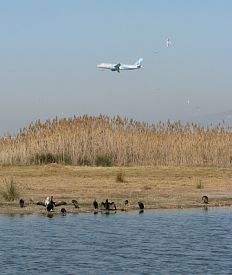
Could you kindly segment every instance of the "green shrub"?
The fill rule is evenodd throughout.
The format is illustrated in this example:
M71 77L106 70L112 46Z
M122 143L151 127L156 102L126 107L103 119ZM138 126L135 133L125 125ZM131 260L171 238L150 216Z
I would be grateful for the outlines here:
M8 182L5 178L4 181L6 186L6 190L1 192L2 197L7 201L13 201L19 198L19 194L16 187L15 183L11 177L11 180L9 181Z
M124 183L125 181L125 176L123 172L121 171L117 173L116 176L116 182Z
M95 165L98 166L109 167L113 166L113 161L112 156L106 155L98 155L95 160Z
M197 186L196 184L197 189L203 189L204 187L204 186L201 181L201 179L197 184Z
M50 153L43 153L41 154L36 154L34 158L34 164L40 165L43 164L56 163L57 161L57 157L54 155Z
M78 158L76 162L77 165L86 166L90 166L91 165L91 161L86 157L82 157L84 158Z
M30 161L34 164L39 165L44 164L57 163L72 164L72 161L70 156L66 154L64 155L58 155L50 153L43 153L41 154L36 154L34 158Z
M72 164L72 159L70 155L66 154L61 158L61 162L65 164L70 165Z

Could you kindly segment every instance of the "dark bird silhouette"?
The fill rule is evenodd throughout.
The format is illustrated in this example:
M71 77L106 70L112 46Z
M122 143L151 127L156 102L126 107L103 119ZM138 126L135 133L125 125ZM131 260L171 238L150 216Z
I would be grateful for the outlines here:
M104 207L105 210L117 210L116 205L114 202L109 202L107 198L106 201L101 203L101 207Z
M208 204L208 196L204 195L203 197L202 195L202 199L203 203Z
M53 203L49 203L47 206L47 211L49 212L54 210L54 204Z
M61 208L61 212L63 216L64 215L65 217L66 213L66 209L65 208Z
M47 205L47 211L49 212L54 210L54 208L55 204L53 200L53 196L51 196L50 200Z
M78 202L76 201L78 200L72 200L72 204L73 204L75 208L79 208L80 207Z
M40 201L35 204L40 205L47 207L49 205L48 209L49 208L50 209L54 209L55 205L56 206L66 205L67 203L65 201L61 201L55 202L53 200L53 196L49 197L47 197L44 201Z
M20 207L23 208L24 206L24 200L22 199L20 199L19 202Z
M98 201L97 203L96 198L93 202L93 205L95 209L98 209Z
M124 202L125 205L128 205L129 201L126 199Z
M49 202L47 206L47 211L49 212L54 210L54 203L53 202Z
M140 209L143 210L144 209L144 205L140 200L138 203Z
M110 208L110 204L107 198L104 205L104 206L106 210L109 210Z

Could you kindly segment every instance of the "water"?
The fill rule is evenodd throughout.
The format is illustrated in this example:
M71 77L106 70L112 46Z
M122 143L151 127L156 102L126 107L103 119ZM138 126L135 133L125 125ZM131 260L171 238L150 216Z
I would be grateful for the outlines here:
M217 274L232 274L232 209L228 208L223 209L195 210L145 211L142 215L137 212L102 215L85 214L48 217L32 215L26 216L12 216L0 215L0 274L103 274Z

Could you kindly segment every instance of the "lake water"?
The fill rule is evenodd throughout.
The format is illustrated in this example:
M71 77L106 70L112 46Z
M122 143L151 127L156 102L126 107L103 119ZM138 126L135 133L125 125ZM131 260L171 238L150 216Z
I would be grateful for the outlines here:
M34 215L14 216L0 215L0 274L114 274L226 274L232 274L232 208L209 208L208 211L202 209L146 211L141 214L137 212L120 212L108 215L98 214L84 214L48 217Z

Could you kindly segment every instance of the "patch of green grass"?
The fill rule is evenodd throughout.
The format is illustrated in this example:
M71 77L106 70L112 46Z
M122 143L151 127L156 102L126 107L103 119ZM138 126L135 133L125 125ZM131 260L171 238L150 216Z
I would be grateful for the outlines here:
M7 201L13 201L19 198L19 193L16 187L16 185L12 177L9 181L6 179L4 179L5 184L6 188L6 190L5 191L1 191L1 196Z
M108 167L112 167L113 165L113 160L112 156L106 155L98 155L95 160L95 165L97 166Z
M125 174L121 171L117 173L116 176L116 182L124 183L125 181Z
M36 154L34 158L31 159L31 163L37 165L49 164L54 163L60 163L67 164L71 165L72 163L71 157L66 154L62 155L60 155L49 153L43 153L41 154Z
M196 188L199 189L203 189L204 187L203 182L202 184L201 180L197 183Z
M91 161L86 157L82 157L84 158L80 158L76 160L76 164L82 166L90 166L91 165Z

